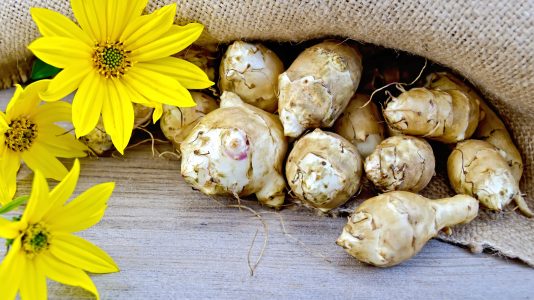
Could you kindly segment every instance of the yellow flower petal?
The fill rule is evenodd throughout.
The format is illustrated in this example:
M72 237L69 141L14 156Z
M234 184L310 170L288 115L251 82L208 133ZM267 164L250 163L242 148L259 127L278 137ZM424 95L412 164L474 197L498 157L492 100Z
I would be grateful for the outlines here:
M134 114L133 107L128 94L119 95L119 94L114 81L110 81L106 87L108 91L108 97L105 98L103 102L102 113L102 117L105 130L111 137L113 143L117 150L124 155L124 151L131 137L134 123Z
M82 82L73 100L72 114L73 124L74 125L77 137L83 136L88 134L96 127L102 110L103 100L107 94L103 94L104 79L95 72L90 72L87 77Z
M47 300L47 291L46 278L44 275L43 271L35 266L35 262L32 260L26 260L26 267L24 271L24 277L20 284L20 293L21 299L26 299ZM21 272L21 270L18 271Z
M82 64L86 65L87 63L92 61L92 48L89 46L78 40L62 37L41 37L32 42L28 47L38 58L51 65L63 69L72 66L76 66Z
M80 164L78 159L76 159L71 169L62 181L57 184L49 194L50 208L47 215L43 216L43 221L48 224L50 217L58 213L60 209L71 196L75 190L79 176L80 170Z
M42 172L43 176L47 178L51 178L58 181L64 178L68 172L64 165L55 157L47 150L45 146L38 143L34 143L29 150L22 153L22 159L30 169L34 171L39 170Z
M80 287L90 292L95 296L97 300L100 299L98 292L94 284L90 278L85 272L66 263L47 253L35 257L36 267L44 271L46 277L63 284Z
M84 4L88 2L87 0L71 0L71 6L75 17L82 30L88 34L91 39L95 41L99 40L99 30L93 31L90 20L85 10Z
M14 299L16 295L24 276L26 275L24 271L25 270L26 258L21 249L21 239L19 236L14 242L12 246L7 255L0 266L0 299Z
M87 190L63 207L51 212L45 219L51 231L75 232L84 230L98 223L103 217L107 204L106 204L114 189L115 185L113 182L95 185Z
M18 170L20 166L20 158L11 151L8 150L8 155L0 157L0 205L5 205L10 202L13 198L15 194L16 190L16 179Z
M38 94L47 89L48 85L49 87L50 80L40 80L29 85L24 89L17 85L17 90L8 105L6 111L8 119L13 119L19 116L24 115L31 115L35 110L37 106L41 101Z
M37 138L35 142L44 146L49 153L56 157L69 158L85 157L89 150L86 145L77 140L76 138L65 129L56 125L49 124L45 126L42 126Z
M86 78L88 74L92 73L92 66L86 61L82 61L73 66L66 68L57 74L51 81L48 87L48 89L41 93L40 96L43 100L48 101L55 101L61 99L65 97L77 89L80 85L82 81Z
M6 120L6 116L1 110L0 113L0 133L4 133L8 128L9 130L9 125Z
M30 12L39 30L43 36L54 36L67 37L73 39L78 39L90 46L94 46L94 40L91 38L73 22L65 16L52 10L41 8L31 8Z
M48 195L49 191L48 184L45 178L38 169L34 174L31 194L26 208L24 212L22 217L21 222L26 222L32 224L34 224L40 221L45 213L47 212L50 206Z
M72 122L72 108L70 103L62 101L56 101L58 102L46 103L38 106L34 111L29 117L37 124L50 124L58 122Z
M13 222L0 217L0 238L7 239L14 239L19 235L22 228L23 223L19 222Z
M183 26L173 25L170 30L156 40L132 51L132 60L141 62L158 59L172 55L186 48L199 38L203 30L204 26L199 23L193 23Z
M100 248L85 240L69 233L56 233L50 246L50 252L56 257L76 267L92 273L109 273L118 272L119 268L110 256Z
M136 49L153 41L167 32L173 24L176 13L176 4L171 4L157 10L149 15L145 15L135 19L129 24L126 27L120 38L121 41L123 41L126 48L131 50Z
M155 123L161 118L163 111L163 105L160 103L154 103L154 109L152 117L153 119L153 123Z
M210 80L205 72L197 66L192 63L185 60L173 57L166 57L161 59L140 63L137 65L150 70L161 73L174 78L180 82L181 85L187 89L205 89L215 84Z
M145 68L141 65L137 65L130 70L123 79L131 87L151 101L184 107L191 107L196 105L191 96L188 90L183 87L179 82L171 77L162 74Z

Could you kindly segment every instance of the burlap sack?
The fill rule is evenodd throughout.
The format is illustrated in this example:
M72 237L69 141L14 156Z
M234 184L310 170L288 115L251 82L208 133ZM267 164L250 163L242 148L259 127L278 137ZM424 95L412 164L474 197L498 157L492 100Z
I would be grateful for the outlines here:
M534 146L531 125L534 120L534 2L518 0L503 1L497 0L435 1L405 0L401 1L377 0L347 0L343 1L329 0L226 0L179 0L177 22L198 21L206 25L207 34L202 41L226 42L238 39L299 41L333 35L403 50L426 57L454 69L473 82L497 109L511 130L522 152L526 168L521 185L522 191L526 193L530 207L534 209ZM485 248L491 248L506 256L520 259L534 267L534 221L526 218L515 212L493 213L482 211L479 217L469 225L457 228L452 236L440 236L444 240L468 246L479 251ZM29 15L29 7L33 6L50 8L72 17L68 0L1 0L0 5L0 82L5 87L25 78L28 74L30 53L26 49L26 45L39 35ZM435 197L452 194L444 178L436 178L424 194ZM151 11L174 0L151 0L147 10Z

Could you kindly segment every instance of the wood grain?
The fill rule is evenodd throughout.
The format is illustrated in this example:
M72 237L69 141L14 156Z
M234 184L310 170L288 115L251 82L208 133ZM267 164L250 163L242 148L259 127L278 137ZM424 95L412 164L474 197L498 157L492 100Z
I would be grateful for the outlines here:
M238 299L293 298L321 298L344 299L348 298L447 299L463 297L472 299L495 298L519 299L533 297L534 271L524 265L487 254L471 254L468 250L433 240L413 259L399 266L388 269L379 269L358 263L334 243L344 223L344 219L317 216L310 212L290 208L277 212L261 207L254 201L243 200L243 203L258 211L269 227L267 247L254 275L251 277L246 257L256 232L257 236L251 253L254 261L260 252L264 236L261 222L251 212L225 206L235 201L224 199L215 200L194 191L184 183L179 174L179 162L155 158L147 145L130 150L123 158L88 158L82 160L82 170L77 193L101 182L115 181L117 186L103 221L81 235L106 250L116 261L121 269L121 273L92 276L103 299L171 299L194 298ZM52 282L48 285L50 299L90 299L91 295L78 288L60 285ZM19 193L28 193L32 174L24 167L20 174ZM5 106L13 91L0 91L0 107ZM282 228L281 218L285 225L286 233Z

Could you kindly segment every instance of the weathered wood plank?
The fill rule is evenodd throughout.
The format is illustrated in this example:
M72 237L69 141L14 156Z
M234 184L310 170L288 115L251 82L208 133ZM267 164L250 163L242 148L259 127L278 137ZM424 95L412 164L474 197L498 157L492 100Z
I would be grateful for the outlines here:
M250 276L247 255L256 231L258 235L252 250L253 261L260 251L264 236L261 222L248 211L225 207L228 201L217 201L192 190L181 180L178 162L153 157L147 145L128 151L123 159L111 158L83 159L78 193L99 182L115 181L117 185L104 220L93 228L80 234L101 247L114 257L121 268L121 273L92 276L103 299L253 298L387 298L409 299L413 298L446 299L463 297L479 299L486 298L508 298L512 299L533 297L534 271L524 265L486 254L473 255L464 249L433 240L413 259L397 267L384 270L359 264L333 243L346 220L322 217L300 210L285 209L278 213L262 208L253 201L242 202L260 212L269 229L267 247L254 275ZM49 283L50 299L80 299L91 298L89 294L78 288ZM32 174L24 168L20 175L20 193L28 192ZM4 107L12 91L0 91L0 106ZM281 218L284 222L288 236L282 229Z

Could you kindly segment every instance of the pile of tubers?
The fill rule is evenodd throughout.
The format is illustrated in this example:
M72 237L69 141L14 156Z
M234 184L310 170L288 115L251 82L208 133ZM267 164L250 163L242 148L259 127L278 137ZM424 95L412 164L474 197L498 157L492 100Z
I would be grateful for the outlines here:
M358 90L363 73L363 56L356 45L334 40L326 40L307 48L298 55L287 68L275 52L261 44L236 41L227 48L218 67L220 100L199 91L192 92L198 106L184 109L165 105L159 126L181 155L181 174L192 187L208 195L227 195L237 197L255 196L262 204L277 209L281 208L288 195L302 205L327 213L356 197L362 188L364 180L372 183L379 195L363 201L351 214L336 243L360 261L380 267L387 267L399 264L417 254L427 242L441 231L450 232L452 226L468 223L477 217L480 206L496 212L502 211L513 202L526 217L534 215L527 205L518 186L524 168L521 156L504 124L474 89L450 73L434 71L426 75L426 81L409 85L396 83L399 90L379 104L366 93L373 84L365 83ZM447 198L431 200L417 194L427 186L436 172L437 163L432 145L447 144L439 149L453 149L446 163L450 185L458 195ZM401 77L384 74L383 79ZM204 60L195 57L198 65ZM213 70L212 65L203 69Z

